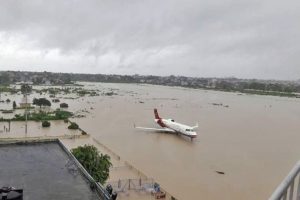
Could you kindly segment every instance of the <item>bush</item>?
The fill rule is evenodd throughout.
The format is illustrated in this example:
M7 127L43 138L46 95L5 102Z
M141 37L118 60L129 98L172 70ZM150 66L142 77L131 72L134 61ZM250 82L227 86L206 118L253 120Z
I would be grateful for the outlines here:
M2 113L5 114L9 114L15 112L12 110L2 110Z
M72 116L72 113L67 111L57 110L56 109L55 114L56 119L60 119L63 120L67 119Z
M84 131L82 131L81 133L82 135L86 135L88 134Z
M14 118L12 119L15 121L25 121L25 116L24 115L16 114Z
M60 106L60 108L68 108L68 104L66 103L61 103Z
M112 165L111 161L109 156L105 154L106 155L100 154L99 156L99 153L95 146L89 145L84 145L71 150L72 153L76 158L88 172L95 180L96 182L100 182L103 185L108 178L109 176L109 169Z
M76 130L80 127L75 123L73 121L68 127L68 129L72 129Z
M48 121L43 121L42 123L42 127L50 127L51 123Z

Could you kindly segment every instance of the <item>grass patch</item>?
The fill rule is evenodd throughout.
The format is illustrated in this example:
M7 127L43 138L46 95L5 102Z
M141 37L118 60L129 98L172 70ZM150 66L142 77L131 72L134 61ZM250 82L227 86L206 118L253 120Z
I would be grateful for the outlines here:
M10 114L14 112L13 110L2 110L0 111L4 114Z
M27 120L32 121L43 121L60 120L66 120L70 117L73 116L73 113L71 112L59 110L57 110L53 112L38 112L28 113L27 118ZM8 119L0 118L0 121L25 121L26 119L26 118L25 114L21 115L20 114L16 114L14 118Z
M278 96L283 97L297 97L297 95L291 92L283 92L271 91L255 90L244 90L240 92L248 94L263 95Z

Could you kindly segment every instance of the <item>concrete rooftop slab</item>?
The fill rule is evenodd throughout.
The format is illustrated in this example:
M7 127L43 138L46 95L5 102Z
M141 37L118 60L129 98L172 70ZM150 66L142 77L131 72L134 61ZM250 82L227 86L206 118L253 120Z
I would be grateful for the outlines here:
M88 181L79 173L72 173L66 166L69 159L68 155L64 151L57 142L51 142L47 143L12 144L0 144L0 187L7 186L14 186L12 187L23 189L24 200L50 200L54 199L73 200L90 200L99 199L98 195L90 189Z

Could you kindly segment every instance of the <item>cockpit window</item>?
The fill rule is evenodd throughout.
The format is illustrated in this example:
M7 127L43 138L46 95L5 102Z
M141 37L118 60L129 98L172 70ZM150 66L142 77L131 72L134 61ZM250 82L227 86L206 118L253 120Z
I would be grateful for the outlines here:
M175 120L173 119L170 120L173 122L175 122Z
M187 133L188 132L192 131L190 129L186 129Z

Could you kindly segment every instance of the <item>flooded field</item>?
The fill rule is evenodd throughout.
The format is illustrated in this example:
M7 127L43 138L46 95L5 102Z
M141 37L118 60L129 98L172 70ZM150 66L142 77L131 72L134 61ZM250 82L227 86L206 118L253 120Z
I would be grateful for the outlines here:
M79 97L74 99L67 99L62 95L57 96L70 105L68 110L85 115L85 117L71 119L96 139L108 147L148 176L158 181L162 187L179 199L187 200L194 199L213 200L217 199L236 200L263 200L267 199L293 166L300 158L300 122L300 99L265 96L245 95L212 91L179 88L147 85L121 84L84 83L84 87L105 91L113 90L116 95L108 96L104 95ZM161 116L165 118L172 118L179 122L193 126L198 123L198 137L192 142L186 138L175 135L143 131L134 129L134 124L147 127L158 127L154 122L153 108L157 108ZM68 131L63 122L54 122L49 130L40 127L40 123L31 122L31 131L44 135L53 134L57 131ZM2 95L2 99L19 99L23 96L19 95ZM1 103L0 108L4 109L11 108L11 104ZM19 122L18 126L21 132L24 124ZM52 109L57 108L59 104L53 104ZM41 94L32 94L32 98ZM1 116L7 116L12 114L1 114ZM217 171L225 173L220 175Z

